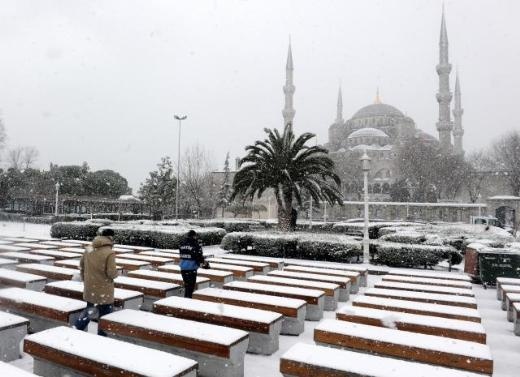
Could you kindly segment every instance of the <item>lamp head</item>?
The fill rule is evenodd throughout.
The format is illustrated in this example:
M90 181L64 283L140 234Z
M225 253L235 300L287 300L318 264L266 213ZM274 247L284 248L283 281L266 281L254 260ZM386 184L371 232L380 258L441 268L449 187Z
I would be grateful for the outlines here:
M371 160L366 151L366 149L360 159L360 160L362 163L362 169L365 173L366 172L370 171L370 162Z
M186 115L182 116L176 115L174 115L174 119L178 120L182 120L181 121L186 119L187 117Z

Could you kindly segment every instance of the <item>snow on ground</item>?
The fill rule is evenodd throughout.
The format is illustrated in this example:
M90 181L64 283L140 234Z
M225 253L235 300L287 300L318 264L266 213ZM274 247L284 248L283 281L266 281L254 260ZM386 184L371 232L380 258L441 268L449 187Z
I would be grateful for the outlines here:
M486 330L488 337L488 341L494 361L494 372L493 377L518 377L520 369L520 337L513 335L513 324L507 321L505 311L500 310L500 303L496 298L496 293L494 288L485 289L479 285L473 285L474 290L480 312L482 316L482 324ZM280 336L280 348L277 352L270 356L246 354L245 361L245 377L281 377L279 370L279 359L292 346L298 342L313 344L313 332L319 322L305 321L305 333L298 336ZM11 223L0 222L0 235L35 237L48 237L50 226L46 225ZM28 371L32 371L32 357L26 356L11 363ZM368 284L370 288L381 280L381 276L369 275ZM225 252L217 246L203 248L218 254ZM335 312L324 311L324 319L335 319ZM351 301L347 303L339 303L337 311L351 305ZM89 332L96 333L96 323L90 323ZM362 295L366 288L360 288L360 293L350 296L351 300L359 295ZM379 269L384 270L384 266Z

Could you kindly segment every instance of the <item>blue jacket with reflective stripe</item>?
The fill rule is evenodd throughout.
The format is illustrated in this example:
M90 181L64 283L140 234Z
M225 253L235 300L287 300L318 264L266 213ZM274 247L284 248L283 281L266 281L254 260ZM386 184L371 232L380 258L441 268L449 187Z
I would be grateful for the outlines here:
M179 265L182 271L189 270L197 270L204 260L202 249L197 240L191 238L187 238L181 242L179 249L180 256L181 260Z

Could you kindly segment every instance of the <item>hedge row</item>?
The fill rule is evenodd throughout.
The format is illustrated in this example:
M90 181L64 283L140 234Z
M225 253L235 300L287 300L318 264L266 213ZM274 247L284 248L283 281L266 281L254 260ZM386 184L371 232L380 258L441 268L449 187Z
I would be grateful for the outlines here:
M425 268L434 266L444 260L451 261L452 264L459 264L462 260L462 255L454 248L450 246L438 245L413 244L392 242L384 242L379 241L371 243L371 251L374 263L395 267L423 267Z
M227 250L239 253L245 253L264 256L306 259L315 260L322 260L340 262L349 262L354 260L358 260L362 253L361 243L349 237L340 235L320 235L312 233L298 233L288 234L272 232L267 233L261 232L252 233L238 232L226 234L220 246Z
M92 240L96 235L99 228L104 225L100 223L87 222L83 221L84 222L60 222L54 223L51 227L51 237L65 239L88 240Z

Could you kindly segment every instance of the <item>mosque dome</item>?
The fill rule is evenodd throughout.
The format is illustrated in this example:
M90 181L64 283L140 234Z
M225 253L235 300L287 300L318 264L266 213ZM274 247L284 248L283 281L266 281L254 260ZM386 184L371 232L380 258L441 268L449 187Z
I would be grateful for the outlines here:
M388 136L386 133L381 130L369 127L365 127L367 128L362 128L355 131L351 133L348 137L348 139L361 138L361 137L380 138L387 138Z
M404 115L401 111L394 107L390 105L382 103L375 103L364 107L357 111L351 119L358 119L363 118L383 116L396 117L404 117Z

